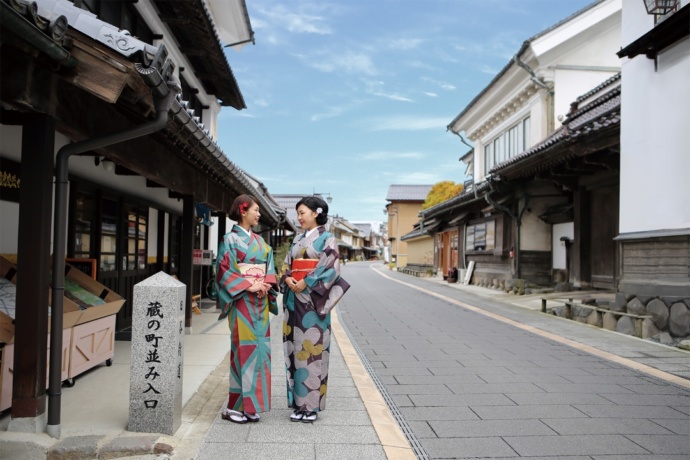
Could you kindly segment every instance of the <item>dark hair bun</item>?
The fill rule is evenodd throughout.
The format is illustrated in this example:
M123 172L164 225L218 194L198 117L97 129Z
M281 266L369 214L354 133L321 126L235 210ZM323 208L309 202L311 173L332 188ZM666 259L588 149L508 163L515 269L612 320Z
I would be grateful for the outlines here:
M305 206L311 210L318 213L316 220L317 225L325 225L328 220L328 205L325 200L324 200L318 196L312 195L314 196L308 196L303 198L296 204L295 209L297 209L301 205Z

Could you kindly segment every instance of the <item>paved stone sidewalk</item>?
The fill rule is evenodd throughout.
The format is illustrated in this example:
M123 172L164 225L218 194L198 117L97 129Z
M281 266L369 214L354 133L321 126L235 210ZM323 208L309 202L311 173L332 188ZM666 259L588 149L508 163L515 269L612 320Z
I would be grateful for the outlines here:
M272 317L272 411L262 415L260 423L234 424L220 418L220 407L225 407L227 392L222 401L217 401L218 407L215 417L194 458L199 460L234 459L276 459L297 458L307 460L335 459L342 460L354 459L383 460L387 458L415 459L397 425L391 426L393 418L380 417L378 411L387 412L389 408L381 401L372 413L372 404L364 403L369 397L361 382L355 383L366 372L355 370L354 379L342 353L353 355L347 337L338 328L337 317L333 318L334 339L331 343L327 405L315 423L290 422L289 417L291 410L286 407L285 372L282 347L282 315ZM173 458L184 458L181 451ZM227 383L227 371L224 378Z

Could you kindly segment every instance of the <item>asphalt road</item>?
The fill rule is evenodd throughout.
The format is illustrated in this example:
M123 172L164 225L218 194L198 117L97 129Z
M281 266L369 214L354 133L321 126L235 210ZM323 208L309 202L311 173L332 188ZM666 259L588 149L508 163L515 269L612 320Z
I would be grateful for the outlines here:
M352 263L343 267L343 275L353 286L337 307L341 319L369 367L419 458L448 459L474 458L625 459L690 459L690 390L625 366L458 305L455 300L499 314L506 314L518 321L536 316L535 312L499 304L461 291L387 270L379 263ZM552 328L549 332L558 334L558 325L544 315L542 328ZM590 333L592 327L574 325Z

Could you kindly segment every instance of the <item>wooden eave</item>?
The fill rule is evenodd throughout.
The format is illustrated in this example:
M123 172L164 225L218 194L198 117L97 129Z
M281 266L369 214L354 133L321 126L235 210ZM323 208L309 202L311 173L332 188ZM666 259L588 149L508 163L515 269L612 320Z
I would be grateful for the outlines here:
M545 174L544 178L548 177L550 171L557 167L577 158L591 155L598 152L617 147L620 142L620 125L616 125L582 137L570 138L538 153L501 169L498 174L501 180L510 181L527 177L536 176L541 173Z
M239 110L246 108L244 100L231 68L228 62L218 36L205 8L202 0L173 1L165 0L153 0L154 4L158 10L160 19L166 24L174 36L180 49L194 69L193 73L201 81L205 91L220 100L222 106L231 106Z
M2 77L0 81L0 94L3 103L21 112L35 112L48 114L56 119L56 129L74 141L79 141L126 129L149 120L154 110L150 89L141 78L132 62L76 30L70 28L69 33L74 43L70 50L79 63L74 69L55 68L49 61L36 58L29 48L10 46L5 42L0 49L2 60ZM116 163L156 184L167 188L173 193L193 196L195 201L206 203L214 209L227 210L238 193L252 193L227 170L220 171L218 165L203 164L199 151L200 147L195 139L184 137L185 129L177 125L172 115L166 129L155 134L112 145L94 153L113 159Z

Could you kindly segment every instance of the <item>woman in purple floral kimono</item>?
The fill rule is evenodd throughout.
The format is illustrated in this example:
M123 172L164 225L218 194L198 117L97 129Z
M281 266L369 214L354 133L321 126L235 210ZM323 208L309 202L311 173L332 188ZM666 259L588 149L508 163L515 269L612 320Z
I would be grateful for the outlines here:
M299 221L304 232L296 235L283 265L280 287L283 294L284 319L283 330L284 351L287 375L287 388L288 406L294 409L290 417L291 421L314 422L317 418L317 413L325 409L326 403L331 325L330 311L350 286L340 275L339 254L335 237L324 229L327 219L328 206L324 200L315 196L309 196L300 200L296 206ZM316 267L308 271L302 280L293 267L294 259L317 259Z

